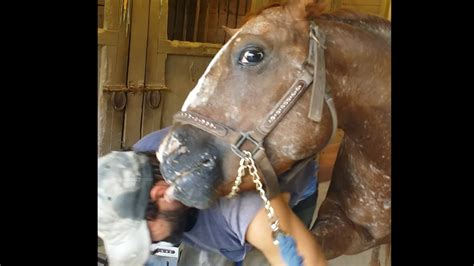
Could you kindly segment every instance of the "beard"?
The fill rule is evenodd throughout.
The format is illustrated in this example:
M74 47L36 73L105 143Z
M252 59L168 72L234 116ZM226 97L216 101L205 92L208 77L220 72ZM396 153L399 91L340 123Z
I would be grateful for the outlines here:
M183 205L178 208L174 210L164 211L160 211L156 203L151 201L150 201L147 207L147 220L163 219L169 223L171 230L169 236L159 241L165 241L177 245L180 243L184 232L191 230L195 223L197 219L198 210L195 208L191 208Z
M180 243L184 232L191 230L197 220L198 210L194 208L183 205L173 210L168 211L159 210L157 205L149 196L149 201L146 210L146 220L150 220L163 219L168 222L169 222L171 229L170 235L164 239L159 241L164 241L169 242L176 245ZM160 171L159 162L156 157L155 153L143 153L148 156L150 165L152 166L153 171L153 175L154 185L158 182L164 180L163 176L162 176Z

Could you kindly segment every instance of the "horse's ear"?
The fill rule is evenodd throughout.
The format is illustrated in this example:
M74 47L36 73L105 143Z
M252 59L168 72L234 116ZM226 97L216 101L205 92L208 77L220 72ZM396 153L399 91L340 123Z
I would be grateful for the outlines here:
M294 18L299 19L305 19L310 16L312 17L316 17L320 15L326 8L327 4L324 0L288 0L287 4L289 10Z
M238 30L238 28L231 28L224 26L222 26L222 27L229 36L232 37Z

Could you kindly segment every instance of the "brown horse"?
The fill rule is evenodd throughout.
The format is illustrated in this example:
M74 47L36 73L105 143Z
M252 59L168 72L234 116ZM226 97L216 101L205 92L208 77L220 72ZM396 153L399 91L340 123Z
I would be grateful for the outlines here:
M203 208L211 206L217 197L228 193L236 175L242 150L251 151L264 178L269 197L278 191L273 177L290 169L300 161L315 155L327 144L335 127L342 128L344 135L335 165L329 190L312 231L320 242L328 259L344 254L354 254L390 240L391 220L391 23L380 18L348 11L341 11L330 14L321 14L322 6L305 0L290 0L287 4L268 8L253 17L240 29L230 30L232 37L214 58L177 115L173 127L160 147L158 154L164 176L171 182L173 196L188 205ZM241 185L241 189L255 188L248 176Z

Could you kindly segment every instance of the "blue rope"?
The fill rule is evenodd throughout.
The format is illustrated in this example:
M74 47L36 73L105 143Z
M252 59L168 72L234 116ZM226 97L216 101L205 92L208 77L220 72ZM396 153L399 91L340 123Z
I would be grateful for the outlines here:
M277 235L276 239L279 241L279 245L280 253L282 257L288 266L301 266L303 261L302 257L298 255L296 248L296 244L294 240L291 236L278 232Z

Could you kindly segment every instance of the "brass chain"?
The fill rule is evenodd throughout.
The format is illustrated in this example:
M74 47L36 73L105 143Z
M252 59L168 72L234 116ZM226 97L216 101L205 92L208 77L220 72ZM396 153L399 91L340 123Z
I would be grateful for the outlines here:
M239 187L242 181L242 177L245 176L245 169L249 167L248 166L249 161L245 158L241 158L240 163L240 165L238 169L238 174L235 179L234 184L232 188L232 191L225 197L230 198L235 197L240 189Z
M240 159L240 165L238 169L238 174L233 185L232 190L227 196L229 198L235 197L240 189L239 187L242 181L242 178L245 174L245 169L248 169L254 183L255 183L257 191L258 191L264 203L264 207L272 230L273 243L278 246L278 242L276 239L276 234L281 231L279 227L279 221L275 214L274 210L269 201L264 190L262 185L260 176L258 174L254 161L250 152L244 150L245 157Z

